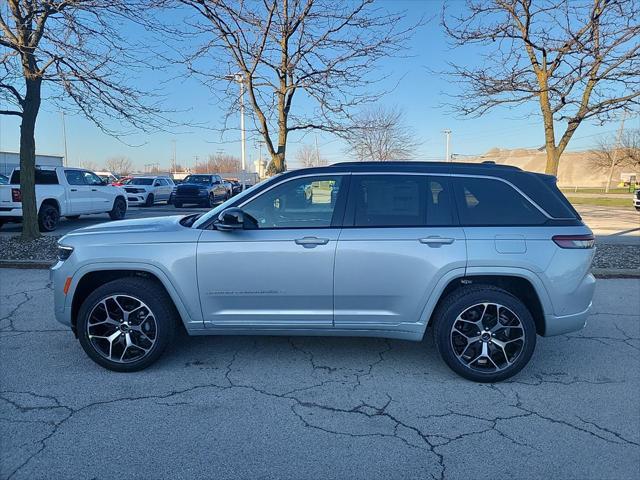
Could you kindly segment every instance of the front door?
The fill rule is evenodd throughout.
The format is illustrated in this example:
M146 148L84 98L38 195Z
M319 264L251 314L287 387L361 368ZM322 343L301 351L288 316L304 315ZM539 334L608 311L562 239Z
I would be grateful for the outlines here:
M410 325L419 321L426 302L437 282L445 272L455 269L465 270L466 252L464 231L455 224L454 211L448 178L420 174L402 175L391 174L377 175L363 175L353 174L343 231L339 239L335 261L335 327L347 329L402 329L402 324Z
M231 231L205 230L200 237L197 254L198 285L205 324L211 326L281 328L331 328L333 324L333 280L335 251L339 234L344 202L338 194L345 175L336 174L303 177L286 180L257 195L240 206L245 212L255 218L257 225L256 229Z
M95 173L88 171L84 171L83 173L86 183L90 186L92 202L92 211L96 213L108 212L108 211L112 210L115 197L113 187L109 185L105 185L101 179Z
M93 211L92 198L92 187L86 183L85 179L84 170L69 169L65 171L65 176L69 186L68 194L69 204L69 215L78 215L92 213Z

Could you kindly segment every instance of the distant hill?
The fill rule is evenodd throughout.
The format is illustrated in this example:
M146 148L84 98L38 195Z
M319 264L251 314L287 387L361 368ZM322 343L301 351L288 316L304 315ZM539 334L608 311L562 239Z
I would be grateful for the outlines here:
M605 185L608 175L607 169L596 170L590 160L592 151L582 151L566 152L561 156L558 177L558 185L565 187L577 186L584 187L601 187ZM473 162L493 161L499 164L506 164L516 166L524 170L539 172L544 172L546 161L546 152L535 149L507 149L493 148L480 157L474 157L456 158L456 161ZM628 168L617 168L614 173L614 185L619 182L621 173L636 173L640 178L640 172L630 172Z

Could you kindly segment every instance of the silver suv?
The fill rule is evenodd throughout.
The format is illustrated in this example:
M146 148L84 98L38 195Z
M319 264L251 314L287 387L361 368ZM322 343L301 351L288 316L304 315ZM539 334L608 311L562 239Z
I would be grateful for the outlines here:
M190 335L328 335L385 337L420 341L430 325L441 357L457 373L474 381L491 382L508 378L523 368L532 356L537 336L558 335L584 327L596 283L589 271L594 254L594 236L556 186L555 178L506 166L413 162L351 163L286 172L251 188L204 214L122 221L82 228L60 239L58 263L52 268L56 318L73 330L90 359L117 372L143 369L158 359L180 324Z

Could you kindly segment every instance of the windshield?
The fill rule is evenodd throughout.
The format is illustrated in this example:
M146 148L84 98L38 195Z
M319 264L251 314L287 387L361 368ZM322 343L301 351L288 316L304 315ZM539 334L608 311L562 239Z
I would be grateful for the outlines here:
M152 185L154 180L155 179L149 178L135 178L130 180L127 184L132 185Z
M280 175L275 175L267 180L257 183L254 185L235 196L231 198L204 214L193 223L192 228L198 228L202 225L225 209L236 203L249 195L259 186L276 181Z
M184 179L183 183L190 183L209 184L211 181L211 177L208 175L189 175Z

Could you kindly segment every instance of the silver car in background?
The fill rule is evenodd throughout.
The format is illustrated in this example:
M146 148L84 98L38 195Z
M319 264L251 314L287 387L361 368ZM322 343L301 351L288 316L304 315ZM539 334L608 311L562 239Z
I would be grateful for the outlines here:
M596 282L590 271L594 250L594 235L556 187L555 178L506 166L424 162L357 162L287 172L257 185L204 214L122 221L79 229L60 239L58 263L52 268L56 318L73 330L89 357L104 367L119 371L137 371L153 363L172 340L176 326L183 326L190 335L223 335L227 334L369 336L420 341L431 325L437 348L448 366L463 377L482 382L495 382L514 375L530 361L538 337L562 334L585 326Z

